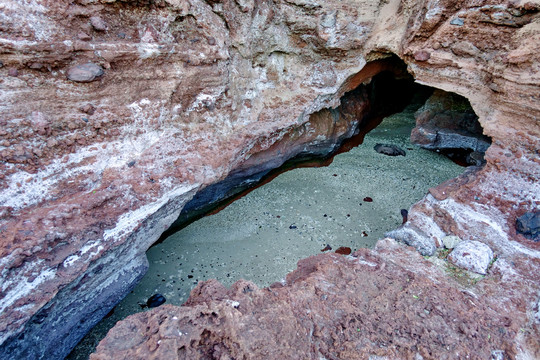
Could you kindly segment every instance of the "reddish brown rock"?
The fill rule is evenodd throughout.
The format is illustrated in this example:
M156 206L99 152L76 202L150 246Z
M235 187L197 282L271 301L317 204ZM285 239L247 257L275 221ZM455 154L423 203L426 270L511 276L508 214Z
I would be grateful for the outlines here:
M497 289L496 283L506 276L504 267L493 271L491 279L473 287L463 288L439 268L409 249L404 248L389 240L382 240L375 251L361 250L348 257L331 254L318 255L299 261L297 270L287 276L285 286L261 289L249 282L239 280L229 290L213 279L199 284L183 307L165 306L155 310L130 316L113 328L91 356L90 360L123 359L202 359L206 358L285 359L366 359L374 356L404 359L440 359L467 358L489 359L493 353L499 352L509 359L524 355L516 340L525 332L532 345L538 345L537 331L533 327L519 328L527 315L517 302L496 300L496 296L510 289ZM538 346L531 356L539 356ZM503 301L508 308L502 312Z
M381 71L398 69L391 53L402 59L417 82L467 97L484 131L494 141L486 153L487 165L480 171L436 189L410 211L408 221L436 243L444 236L451 233L465 240L480 238L498 255L493 276L475 287L485 294L469 300L482 308L477 319L483 319L483 303L496 310L494 326L507 336L492 335L494 348L482 337L459 337L464 354L473 347L483 359L490 349L531 358L537 357L537 327L533 316L537 311L539 245L515 231L516 218L538 207L540 174L538 158L539 65L538 6L526 1L409 1L365 2L332 0L318 3L299 1L250 2L218 1L91 1L28 1L4 0L0 59L3 64L0 102L0 269L3 281L0 302L0 358L63 358L80 337L123 297L147 268L144 252L175 220L196 193L199 204L213 200L211 185L251 178L308 149L310 153L322 154L355 131L355 115L370 110L365 86ZM357 303L372 325L365 347L377 355L384 347L411 346L409 339L425 332L416 322L399 328L405 339L397 345L377 336L391 330L379 328L367 306L385 304L383 290L379 304ZM451 315L463 322L462 334L476 334L474 325L463 316L469 303L465 295L446 289L447 277L420 285L442 291L436 299L445 299ZM348 325L331 333L336 339L320 336L321 357L355 357ZM73 64L99 63L108 73L95 81L81 85L63 76ZM402 266L421 277L417 256L397 250L401 266L388 261L389 276L398 280ZM304 313L292 312L275 326L296 327L305 336ZM305 343L292 333L274 353L287 354ZM146 324L140 321L141 331L127 339L123 349L146 344ZM322 284L331 284L352 269L336 265ZM15 78L8 69L20 68L20 64L39 64L48 71L23 70ZM105 20L109 31L94 31L89 20L93 15ZM79 109L90 102L98 109L85 124ZM429 61L415 60L415 52L430 48ZM218 338L212 333L200 333L195 341ZM357 88L359 101L342 101ZM329 312L328 324L334 322L341 311ZM431 348L437 355L442 340L436 338ZM512 313L508 329L500 317ZM242 334L232 324L226 333ZM515 328L524 328L523 335L514 335ZM256 320L246 317L246 325Z

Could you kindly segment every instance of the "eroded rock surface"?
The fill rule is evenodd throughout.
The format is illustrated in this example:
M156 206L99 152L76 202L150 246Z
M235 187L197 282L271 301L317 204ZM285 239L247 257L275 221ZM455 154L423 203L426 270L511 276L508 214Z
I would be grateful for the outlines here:
M335 111L342 97L386 69L399 77L395 64L382 59L395 54L408 64L408 70L418 82L467 97L484 131L494 141L486 154L487 166L436 189L409 214L409 222L436 240L451 233L465 240L482 236L508 270L500 276L521 315L513 318L529 332L514 336L515 349L497 336L494 344L511 354L535 350L532 314L537 302L536 282L515 281L538 274L539 245L515 232L516 218L539 207L539 178L538 147L540 36L538 28L539 1L384 1L217 1L187 0L134 1L94 0L80 1L4 0L0 6L0 255L1 286L0 311L0 358L62 358L77 341L125 295L147 268L144 252L178 217L186 203L212 184L226 184L199 198L206 201L224 196L230 189L308 149L330 152L338 141L355 132L358 119L345 119ZM104 69L103 75L83 84L67 79L68 68L89 62ZM463 349L485 349L464 343ZM404 262L417 257L405 254ZM361 101L353 107L364 108ZM166 307L167 311L185 311Z
M494 352L499 352L506 358L537 356L539 352L524 354L518 340L525 332L533 347L538 345L537 330L521 330L520 325L527 316L515 299L496 300L509 288L497 289L495 284L508 274L504 266L494 270L490 279L472 289L463 289L439 267L424 259L414 249L402 247L388 238L379 242L374 251L360 250L350 256L331 254L318 255L300 261L296 270L288 275L284 283L278 283L261 290L250 282L238 281L229 290L213 279L196 286L184 307L164 306L154 311L132 315L113 328L90 360L121 359L320 359L365 359L376 356L403 359L447 359L462 358L489 359Z

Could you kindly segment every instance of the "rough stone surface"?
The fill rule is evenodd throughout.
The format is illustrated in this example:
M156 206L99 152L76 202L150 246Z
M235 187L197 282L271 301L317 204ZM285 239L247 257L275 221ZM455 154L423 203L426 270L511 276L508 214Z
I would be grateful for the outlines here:
M516 230L520 233L529 238L535 241L540 241L540 210L535 210L537 211L528 212L516 219Z
M411 134L411 141L425 148L435 150L440 150L457 149L468 150L482 154L487 150L491 142L490 138L483 135L483 131L482 127L478 121L478 117L470 106L468 100L458 95L436 90L424 106L417 111L416 116L417 124ZM464 55L464 50L460 52L456 52L456 48L460 45L454 44L451 51L460 56Z
M461 241L461 239L459 237L450 235L449 236L445 236L441 239L443 244L446 249L454 249Z
M358 359L379 358L406 359L447 359L464 358L489 359L492 352L499 351L506 358L515 358L523 354L516 341L520 334L519 325L524 314L511 305L511 312L501 311L493 297L501 293L488 286L477 286L471 289L460 288L456 281L447 277L444 271L423 258L411 248L406 248L389 239L379 242L375 251L360 250L349 256L328 253L301 260L296 270L288 275L285 282L261 289L249 282L239 280L229 290L215 280L199 283L183 307L165 306L155 310L130 316L113 328L91 356L90 360L123 359L203 359L209 358L228 359ZM506 275L499 271L492 280L497 281Z
M457 266L470 271L485 275L490 264L493 259L493 251L486 245L477 241L463 241L456 245L452 252L449 254L448 259Z
M481 239L500 256L494 265L500 275L477 285L487 294L473 304L489 302L498 314L512 313L511 321L526 330L518 335L507 331L515 346L500 344L508 353L538 359L538 330L529 319L538 300L540 245L515 232L516 217L538 208L540 175L538 159L540 62L539 5L537 1L438 1L416 0L307 2L302 0L242 1L161 0L157 1L87 1L3 0L1 5L0 50L0 198L0 272L2 276L0 306L0 359L62 358L83 334L116 304L146 269L145 251L177 218L187 202L205 189L209 189L199 201L223 198L228 190L302 152L327 153L341 139L355 132L356 123L336 115L342 97L384 70L396 70L395 62L380 60L394 54L405 62L417 82L467 97L492 145L487 149L485 167L431 190L427 197L410 210L408 222L436 240L449 233L466 240ZM104 69L107 75L82 86L66 77L69 68L90 62ZM473 343L479 339L468 336L461 346L478 351L491 348ZM108 31L95 31L89 18L98 16L108 25ZM469 304L451 294L444 303L456 302L458 316ZM369 346L380 348L388 343L375 336ZM124 345L146 342L141 332ZM80 108L91 102L96 112L81 114ZM404 327L402 332L419 333L423 327ZM331 287L338 270L323 283ZM463 19L463 26L451 25L451 19ZM325 337L325 346L330 349L334 340ZM418 258L407 252L401 261ZM414 57L420 51L429 52L428 56Z
M384 154L390 156L406 156L406 152L398 146L390 144L376 144L374 148L374 150L378 152L379 153Z
M85 63L87 64L76 65L72 67L67 70L67 75L68 79L75 82L79 82L84 83L91 82L95 80L104 74L104 70L100 66L93 63Z
M434 239L425 234L422 230L413 225L405 224L400 227L385 234L386 237L392 238L404 243L415 248L419 253L425 256L431 256L435 253L436 249L436 245Z

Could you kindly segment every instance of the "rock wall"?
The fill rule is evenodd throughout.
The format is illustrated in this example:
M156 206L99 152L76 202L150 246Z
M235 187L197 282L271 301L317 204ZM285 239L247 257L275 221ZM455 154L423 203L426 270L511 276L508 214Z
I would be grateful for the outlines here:
M539 247L514 231L515 217L538 207L540 167L538 163L540 60L539 1L494 1L424 0L412 1L197 0L124 1L105 0L4 0L0 5L0 269L2 276L0 303L0 353L2 358L62 358L84 333L115 305L146 270L145 251L177 218L185 204L199 192L239 171L257 173L261 164L274 167L296 153L282 150L330 143L351 132L352 125L336 127L335 121L319 123L314 114L324 109L336 109L342 96L381 72L384 62L371 63L395 54L407 64L417 82L462 95L469 100L487 136L493 139L483 170L436 189L412 211L411 221L436 241L444 233L477 238L497 248L510 265L518 258L524 264L501 275L504 282L513 276L525 279L527 289L503 287L519 293L521 321L535 331L532 315L538 284ZM531 349L534 332L514 336L524 354Z

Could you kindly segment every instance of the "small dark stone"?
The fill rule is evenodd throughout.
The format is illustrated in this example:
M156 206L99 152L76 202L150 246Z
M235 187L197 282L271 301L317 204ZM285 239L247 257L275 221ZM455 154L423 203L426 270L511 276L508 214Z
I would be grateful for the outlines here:
M337 174L333 174L334 178L335 177L339 176Z
M126 38L126 34L122 32L121 32L117 34L118 37L124 39Z
M516 228L517 232L522 234L526 237L536 242L540 240L540 210L536 210L531 212L527 212L516 220Z
M290 224L289 229L297 229L297 226L295 225L291 225Z
M325 248L324 248L320 251L323 252L327 251L332 250L332 247L330 245L326 245Z
M82 120L86 123L90 122L89 121L89 119L87 118L82 118Z
M403 218L403 220L402 224L405 224L408 220L408 211L405 209L401 209L400 211Z
M362 237L367 237L368 235L366 231L363 231L362 233Z
M376 144L373 149L379 153L390 156L406 156L406 152L398 146L390 144Z
M133 167L136 163L136 162L137 161L133 160L129 162L128 162L127 166L129 167Z
M352 252L351 248L347 247L339 247L335 252L335 253L343 255L350 255Z
M159 294L154 294L148 299L146 304L148 308L152 308L157 307L161 305L166 302L166 298L163 295Z
M188 275L187 277L190 279L194 277L193 275Z
M0 67L1 69L4 65L2 61L0 61Z
M365 202L373 202L373 199L370 197L366 197L362 200Z

